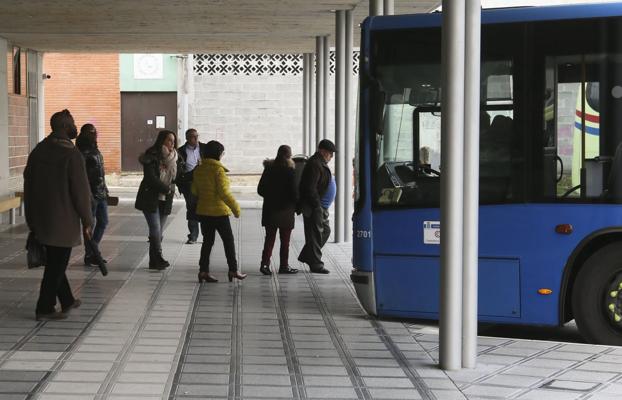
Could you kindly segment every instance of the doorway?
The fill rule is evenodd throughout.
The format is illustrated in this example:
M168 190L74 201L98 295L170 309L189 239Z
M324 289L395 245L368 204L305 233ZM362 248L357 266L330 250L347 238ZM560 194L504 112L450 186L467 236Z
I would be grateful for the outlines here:
M177 92L122 92L121 97L121 120L122 172L131 172L142 171L142 167L138 160L139 155L154 143L159 131L165 129L177 132Z

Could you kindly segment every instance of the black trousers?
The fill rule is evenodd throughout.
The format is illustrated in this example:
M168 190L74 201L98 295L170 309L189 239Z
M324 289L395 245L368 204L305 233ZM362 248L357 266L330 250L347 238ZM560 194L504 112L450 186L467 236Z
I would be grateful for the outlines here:
M36 308L36 314L47 314L55 311L56 299L58 297L62 309L72 305L75 300L65 273L71 254L72 248L46 246L47 256L47 264L45 267L43 278L40 289L40 293Z
M188 228L189 230L188 239L193 241L197 241L199 232L199 224L198 219L196 214L197 198L192 194L191 190L191 186L192 182L184 182L179 184L179 188L184 198L186 206L186 216Z
M322 248L328 240L331 232L329 222L329 211L320 207L312 210L310 213L303 213L304 230L305 238L305 244L297 260L308 264L311 269L318 269L323 267L322 256Z
M229 271L237 271L237 262L236 258L234 238L231 227L229 216L220 216L216 217L204 216L200 216L200 223L203 240L199 264L201 272L209 272L210 257L212 248L215 240L215 233L217 231L223 242Z

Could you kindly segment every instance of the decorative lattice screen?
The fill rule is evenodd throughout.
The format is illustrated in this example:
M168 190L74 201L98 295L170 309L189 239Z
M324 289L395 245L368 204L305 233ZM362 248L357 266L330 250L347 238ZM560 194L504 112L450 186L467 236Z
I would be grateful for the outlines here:
M194 54L194 74L199 75L222 76L234 76L238 75L253 76L297 76L302 74L303 70L303 58L301 54ZM358 75L359 61L359 52L354 52L352 62L353 73ZM329 69L332 76L335 71L335 51L330 51L330 64Z

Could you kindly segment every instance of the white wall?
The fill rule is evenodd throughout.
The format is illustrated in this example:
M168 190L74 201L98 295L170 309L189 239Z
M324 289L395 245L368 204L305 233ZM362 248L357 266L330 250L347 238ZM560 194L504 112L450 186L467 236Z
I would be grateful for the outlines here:
M233 174L260 174L263 169L262 163L265 158L274 158L279 145L284 144L290 145L294 154L302 153L302 75L294 76L226 76L194 75L194 99L190 114L190 126L198 129L201 141L218 140L225 146L225 156L222 161ZM328 137L334 139L334 76L329 81L328 115Z

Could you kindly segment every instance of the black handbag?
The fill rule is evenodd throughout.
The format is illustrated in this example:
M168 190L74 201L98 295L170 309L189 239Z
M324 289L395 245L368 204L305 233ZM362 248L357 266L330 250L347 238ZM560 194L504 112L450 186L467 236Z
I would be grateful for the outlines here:
M47 262L47 257L46 250L45 246L40 243L35 236L34 232L30 232L28 235L26 244L27 256L27 265L29 269L36 268L41 266L45 266Z

